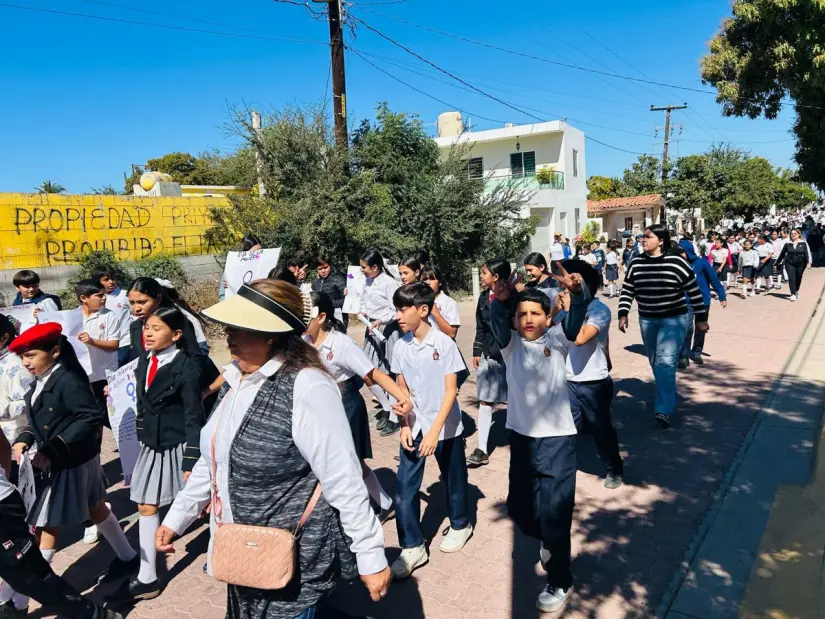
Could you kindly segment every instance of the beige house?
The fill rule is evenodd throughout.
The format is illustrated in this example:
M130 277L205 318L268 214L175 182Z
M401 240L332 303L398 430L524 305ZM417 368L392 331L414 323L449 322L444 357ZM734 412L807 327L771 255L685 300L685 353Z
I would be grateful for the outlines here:
M599 221L602 232L609 240L621 240L641 233L644 228L654 223L660 222L661 213L666 201L660 194L652 194L639 196L587 202L588 219Z

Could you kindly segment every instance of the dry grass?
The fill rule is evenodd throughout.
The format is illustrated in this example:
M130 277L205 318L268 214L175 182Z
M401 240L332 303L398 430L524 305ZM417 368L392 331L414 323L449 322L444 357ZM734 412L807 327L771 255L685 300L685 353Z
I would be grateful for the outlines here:
M186 284L181 291L181 295L194 310L199 312L217 303L219 299L218 294L218 282L210 279L202 279ZM208 339L223 339L224 335L223 327L215 323L206 320L205 325L205 333Z

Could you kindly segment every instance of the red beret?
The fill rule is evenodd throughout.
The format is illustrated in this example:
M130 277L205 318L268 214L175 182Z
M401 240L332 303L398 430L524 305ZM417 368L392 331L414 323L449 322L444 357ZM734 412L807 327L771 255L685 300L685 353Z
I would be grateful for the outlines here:
M43 346L52 346L59 343L62 332L62 326L58 323L51 322L33 326L20 335L15 338L9 347L10 351L16 354L20 354L29 350Z

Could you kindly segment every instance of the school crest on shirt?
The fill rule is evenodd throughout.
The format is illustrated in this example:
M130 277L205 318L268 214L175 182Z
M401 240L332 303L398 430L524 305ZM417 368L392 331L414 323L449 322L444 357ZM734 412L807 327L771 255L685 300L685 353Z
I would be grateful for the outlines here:
M548 346L544 346L544 352L543 350L545 357L550 357L551 355L551 350Z
M438 351L436 350L433 351L433 357L432 355L433 360L438 361L440 357Z
M326 357L328 361L333 361L334 357L333 351L331 350L330 350L327 355L327 357Z

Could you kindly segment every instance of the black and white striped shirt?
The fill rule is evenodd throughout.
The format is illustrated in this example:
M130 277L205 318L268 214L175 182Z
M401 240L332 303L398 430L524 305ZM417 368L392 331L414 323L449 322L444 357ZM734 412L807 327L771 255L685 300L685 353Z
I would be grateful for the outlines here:
M633 299L637 300L639 316L645 318L662 318L687 314L686 294L690 300L698 322L707 322L708 312L691 266L680 255L668 254L652 257L643 253L632 261L623 284L618 313L620 318L628 315Z

